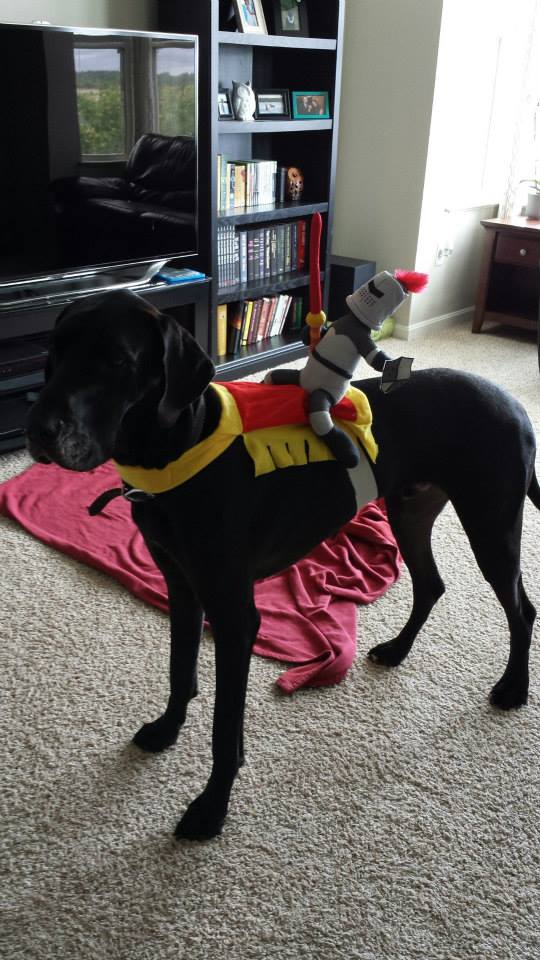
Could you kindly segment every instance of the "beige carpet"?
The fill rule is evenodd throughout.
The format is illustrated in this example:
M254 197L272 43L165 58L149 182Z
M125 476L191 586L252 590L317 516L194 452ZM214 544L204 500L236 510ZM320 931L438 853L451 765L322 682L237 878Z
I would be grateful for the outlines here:
M540 661L537 643L532 651L530 704L520 711L502 715L489 707L486 695L505 665L509 645L504 617L474 563L468 544L450 508L435 528L435 550L447 590L407 662L393 673L369 664L364 655L373 643L394 636L408 615L411 587L406 573L382 600L358 612L358 658L347 680L335 688L302 692L290 698L275 693L279 664L254 658L247 716L247 763L236 784L224 837L206 844L176 843L170 836L182 810L203 786L209 769L213 669L211 640L203 642L200 697L194 702L177 747L160 756L145 756L130 745L130 736L165 705L167 672L167 620L111 580L37 543L12 523L0 517L2 719L3 835L0 954L10 960L164 960L322 958L329 960L532 960L540 955ZM473 336L462 327L405 346L416 358L416 366L445 365L481 372L509 388L526 405L540 436L540 381L534 344L528 335L496 333ZM533 602L540 608L540 514L527 505L523 549L524 582ZM0 477L5 480L29 463L25 453L0 458ZM400 353L405 345L388 340L389 352Z

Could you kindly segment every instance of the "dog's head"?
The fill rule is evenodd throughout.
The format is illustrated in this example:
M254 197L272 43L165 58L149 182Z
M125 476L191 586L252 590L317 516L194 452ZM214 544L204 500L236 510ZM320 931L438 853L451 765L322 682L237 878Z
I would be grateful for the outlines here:
M214 365L189 332L173 319L163 314L140 297L127 290L109 294L86 297L68 306L59 317L52 337L46 371L46 383L28 418L27 442L30 453L39 462L53 462L70 469L82 471L94 468L113 456L128 418L131 425L156 434L173 426L184 409L201 395L214 375Z

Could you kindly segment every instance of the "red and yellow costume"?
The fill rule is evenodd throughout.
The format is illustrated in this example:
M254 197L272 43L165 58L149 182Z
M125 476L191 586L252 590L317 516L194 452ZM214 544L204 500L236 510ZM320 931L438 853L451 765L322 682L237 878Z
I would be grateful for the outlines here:
M221 417L215 431L162 469L146 469L116 464L122 480L132 487L156 494L172 489L194 476L217 458L240 436L254 464L255 475L259 476L278 469L334 459L325 443L310 429L306 404L306 391L295 385L276 386L250 382L212 383L209 387L217 392L221 402ZM370 406L365 394L352 386L344 397L333 409L332 414L354 441L361 444L372 463L377 458L377 446L371 430L372 417Z

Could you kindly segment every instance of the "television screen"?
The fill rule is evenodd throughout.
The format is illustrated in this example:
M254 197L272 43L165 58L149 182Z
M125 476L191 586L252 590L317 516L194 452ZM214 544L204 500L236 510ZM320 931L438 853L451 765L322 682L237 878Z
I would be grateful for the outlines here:
M0 151L0 286L26 279L108 269L113 265L147 264L197 252L197 38L165 34L0 24L0 127L3 142Z

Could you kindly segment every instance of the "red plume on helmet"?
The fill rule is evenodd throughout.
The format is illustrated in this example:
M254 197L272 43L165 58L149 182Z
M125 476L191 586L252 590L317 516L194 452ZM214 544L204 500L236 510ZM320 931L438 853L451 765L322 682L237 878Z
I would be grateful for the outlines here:
M409 271L400 269L396 269L394 275L403 288L408 293L419 293L427 286L429 279L428 274L413 271Z

